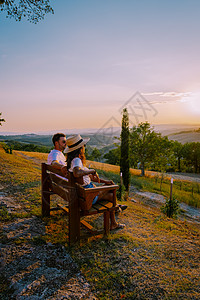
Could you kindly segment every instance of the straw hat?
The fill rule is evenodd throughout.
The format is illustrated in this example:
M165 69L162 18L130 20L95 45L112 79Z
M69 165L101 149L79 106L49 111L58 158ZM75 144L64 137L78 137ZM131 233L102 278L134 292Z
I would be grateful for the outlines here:
M90 139L91 138L87 138L83 139L79 134L77 135L73 135L67 138L66 142L67 146L64 150L63 152L66 153L68 153L78 149L85 145Z

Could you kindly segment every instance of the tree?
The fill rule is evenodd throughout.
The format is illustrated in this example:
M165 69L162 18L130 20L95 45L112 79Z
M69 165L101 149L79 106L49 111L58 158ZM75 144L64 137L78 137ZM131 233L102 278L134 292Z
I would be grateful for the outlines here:
M5 122L5 119L1 118L2 113L0 113L0 124L2 127L2 122Z
M183 156L187 165L188 170L191 172L191 171L197 173L200 171L200 143L198 142L191 142L193 143L188 143L184 144L183 149Z
M124 186L126 191L129 191L130 179L130 172L129 167L130 169L129 152L129 118L127 108L124 108L123 111L122 124L121 137L121 141L120 164L120 172L122 172L122 177Z
M155 170L162 172L166 172L166 171L168 168L172 170L175 164L174 152L173 151L172 147L172 143L168 138L167 136L162 137L160 133L157 133L157 137L154 138L155 148L156 148L155 153L156 156L153 163L155 167Z
M133 127L130 131L130 150L131 162L136 162L140 164L141 171L141 175L144 176L145 174L145 169L149 163L155 163L155 161L162 152L163 148L162 146L165 142L161 143L162 139L161 135L160 133L156 133L148 122L144 122L146 123L141 123L137 126L133 126Z
M99 161L99 160L101 156L101 152L95 147L92 151L90 158L91 157L90 159L92 160Z
M120 146L118 145L116 145L117 148L111 150L107 153L104 155L104 159L105 158L107 163L115 165L119 165L120 163Z
M7 13L6 17L14 18L17 22L22 20L22 18L27 18L28 21L35 24L42 20L47 13L51 13L53 14L54 12L52 8L49 4L49 0L34 0L36 1L30 0L18 0L20 1L14 0L7 0L3 1L1 0L0 3L0 7L1 11L5 11Z
M176 158L177 162L177 166L178 172L181 172L181 160L183 157L183 146L180 142L176 141L173 141L172 144L173 149L175 158Z

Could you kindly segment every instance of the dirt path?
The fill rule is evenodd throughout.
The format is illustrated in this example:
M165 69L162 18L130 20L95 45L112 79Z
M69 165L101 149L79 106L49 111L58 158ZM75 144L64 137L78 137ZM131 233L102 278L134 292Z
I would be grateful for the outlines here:
M38 158L33 157L23 153L23 152L18 151L14 152L17 153L15 154L23 157L39 165L41 165L42 162L46 162L46 160L42 160Z
M184 180L189 181L200 183L200 176L199 174L185 173L179 173L181 174L177 173L179 174L175 173L177 174L173 173L167 173L167 175L168 175L174 179Z
M164 204L166 200L164 196L156 193L147 192L139 191L133 187L131 187L130 190L130 196L132 199L137 198L138 201L148 206L152 207L159 208ZM189 221L200 224L200 209L198 208L192 207L184 203L180 203L180 209L181 209L179 217L180 219Z

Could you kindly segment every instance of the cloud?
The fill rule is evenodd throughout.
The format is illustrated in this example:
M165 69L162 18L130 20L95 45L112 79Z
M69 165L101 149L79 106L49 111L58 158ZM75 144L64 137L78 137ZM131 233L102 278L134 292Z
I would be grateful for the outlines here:
M186 99L191 96L192 92L177 92L173 91L165 92L158 92L160 91L156 92L143 93L141 94L148 98L151 104L160 104L172 102L182 102L186 101L183 99Z

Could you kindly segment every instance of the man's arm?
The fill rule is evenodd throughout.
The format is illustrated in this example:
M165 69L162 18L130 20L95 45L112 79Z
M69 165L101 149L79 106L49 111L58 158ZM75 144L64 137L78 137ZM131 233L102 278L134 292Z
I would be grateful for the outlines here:
M51 165L55 168L59 170L61 170L61 171L65 177L66 177L68 173L67 166L61 164L57 161L55 160L53 161L52 161Z
M73 173L74 177L80 177L85 175L94 174L96 173L96 170L92 169L84 170L79 167L74 167L73 169Z

